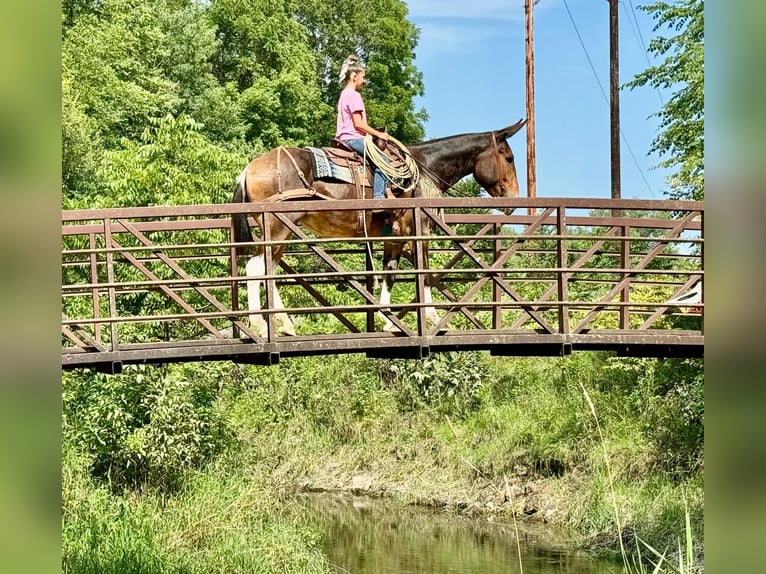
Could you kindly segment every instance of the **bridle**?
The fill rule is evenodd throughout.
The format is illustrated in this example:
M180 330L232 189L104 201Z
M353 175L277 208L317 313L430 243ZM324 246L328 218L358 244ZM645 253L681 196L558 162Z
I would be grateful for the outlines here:
M497 165L498 181L503 197L506 193L505 186L501 183L502 179L502 168L499 150L496 139L495 132L491 131L491 136L493 148Z

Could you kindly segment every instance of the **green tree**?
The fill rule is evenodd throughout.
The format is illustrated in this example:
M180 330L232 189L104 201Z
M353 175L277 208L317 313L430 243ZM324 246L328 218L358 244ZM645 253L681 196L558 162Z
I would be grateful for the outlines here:
M168 115L192 117L205 137L230 149L241 148L245 130L240 118L239 96L234 86L219 83L213 73L212 61L219 50L214 28L207 18L207 8L191 0L104 0L98 3L70 2L63 5L62 72L62 170L64 198L100 197L108 183L98 179L94 166L102 163L106 152L122 149L127 141L139 142L152 120Z
M425 135L423 123L428 117L424 109L415 110L413 98L424 93L422 75L413 64L419 31L407 18L407 5L400 0L338 0L334 2L319 0L306 0L299 3L297 16L306 28L312 48L318 55L316 76L320 79L323 95L329 114L325 121L325 141L333 134L335 126L335 105L342 87L338 80L338 72L345 57L352 53L357 54L366 65L368 82L365 88L365 101L369 117L375 125L385 126L390 133L405 143L420 142Z
M626 86L632 88L649 85L655 88L674 88L673 94L656 115L660 118L660 133L653 142L651 151L668 157L660 162L659 166L677 170L668 177L670 198L702 200L704 196L704 0L676 0L671 3L661 1L640 7L656 20L655 31L666 27L672 34L668 36L660 35L650 41L649 52L664 59L661 64L650 67L637 75Z
M247 139L254 144L269 148L282 144L304 145L318 142L316 127L327 114L326 105L322 100L319 81L316 75L316 53L310 48L306 29L294 18L297 2L290 0L264 2L260 0L216 0L210 6L209 17L216 26L220 49L216 59L215 72L220 84L234 83L239 93L242 119L247 125Z
M243 156L223 149L208 140L201 132L201 125L189 116L182 115L177 118L170 115L163 118L153 118L139 140L125 140L122 149L106 151L97 172L106 186L107 194L93 200L92 207L116 207L221 203L228 200L234 174L246 160Z
M335 104L340 88L336 80L341 61L351 51L361 55L371 73L366 99L370 116L403 141L422 140L425 111L414 111L413 97L422 93L422 80L413 63L417 31L406 19L406 5L399 0L340 0L336 3L290 0L210 0L68 0L62 3L62 172L65 203L70 206L120 205L135 194L113 195L117 187L143 187L141 182L126 184L126 178L147 179L136 163L122 174L106 169L123 150L129 154L147 144L146 134L160 117L184 118L194 122L195 142L201 149L212 143L224 154L253 155L278 145L326 145L335 128ZM157 203L143 189L138 205ZM199 171L200 179L210 175Z

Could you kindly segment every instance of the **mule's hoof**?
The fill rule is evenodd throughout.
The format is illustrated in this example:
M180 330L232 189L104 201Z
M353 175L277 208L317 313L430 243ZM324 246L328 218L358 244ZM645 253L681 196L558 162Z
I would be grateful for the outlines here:
M252 332L262 339L268 339L268 327L264 320L264 322L254 322L256 323L251 322L250 326Z
M397 326L390 322L388 322L383 326L383 330L384 332L393 333L398 333L402 331Z
M295 336L297 335L295 329L293 325L288 325L290 326L283 326L279 328L279 334L287 336Z

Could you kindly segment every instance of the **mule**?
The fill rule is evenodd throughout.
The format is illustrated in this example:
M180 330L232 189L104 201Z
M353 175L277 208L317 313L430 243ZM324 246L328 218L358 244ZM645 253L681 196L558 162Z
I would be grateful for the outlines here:
M525 125L525 119L499 130L449 136L409 146L409 151L420 169L421 177L430 179L434 185L419 185L403 197L424 197L427 188L435 188L442 194L469 173L492 197L518 197L519 190L514 155L507 141ZM324 197L328 199L360 199L360 189L357 185L326 179L315 179L313 175L311 151L304 148L279 147L253 159L240 174L234 186L232 203L278 201L302 197ZM351 237L361 235L356 211L297 211L283 215L293 223L310 230L319 238ZM264 338L268 335L267 324L261 313L260 292L266 266L264 246L258 246L246 264L248 309L251 328ZM384 241L383 268L387 271L381 291L380 304L388 306L396 272L405 242L393 240ZM393 237L411 235L414 228L412 209L393 214ZM236 242L254 242L246 213L232 215ZM267 215L270 241L285 241L293 232L273 215ZM383 232L383 217L365 211L364 229L370 237L381 237ZM424 299L428 323L438 322L438 316L432 304L429 277L425 281ZM279 334L295 335L293 323L284 311L275 314ZM285 251L285 245L275 245L271 252L273 270ZM273 304L274 310L285 310L278 290L274 288ZM397 329L386 314L381 313L384 323L383 331L393 331ZM429 218L423 217L422 231L426 235L430 230ZM427 243L423 243L424 260L427 261Z

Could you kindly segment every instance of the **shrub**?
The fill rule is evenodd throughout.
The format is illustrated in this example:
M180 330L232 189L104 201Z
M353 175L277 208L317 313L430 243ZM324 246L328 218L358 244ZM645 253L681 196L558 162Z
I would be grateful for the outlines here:
M198 467L223 449L228 441L230 433L223 417L215 408L217 384L198 376L186 379L183 367L168 371L165 367L130 367L125 374L112 376L90 373L63 376L63 415L65 440L70 441L90 457L92 476L106 480L114 488L147 486L164 490L174 490L187 470Z
M378 362L378 369L383 384L394 391L401 410L406 412L416 410L420 407L431 407L445 414L456 414L462 416L475 409L479 404L482 391L489 379L489 362L486 353L474 352L448 352L435 354L425 359L415 360L398 359Z

